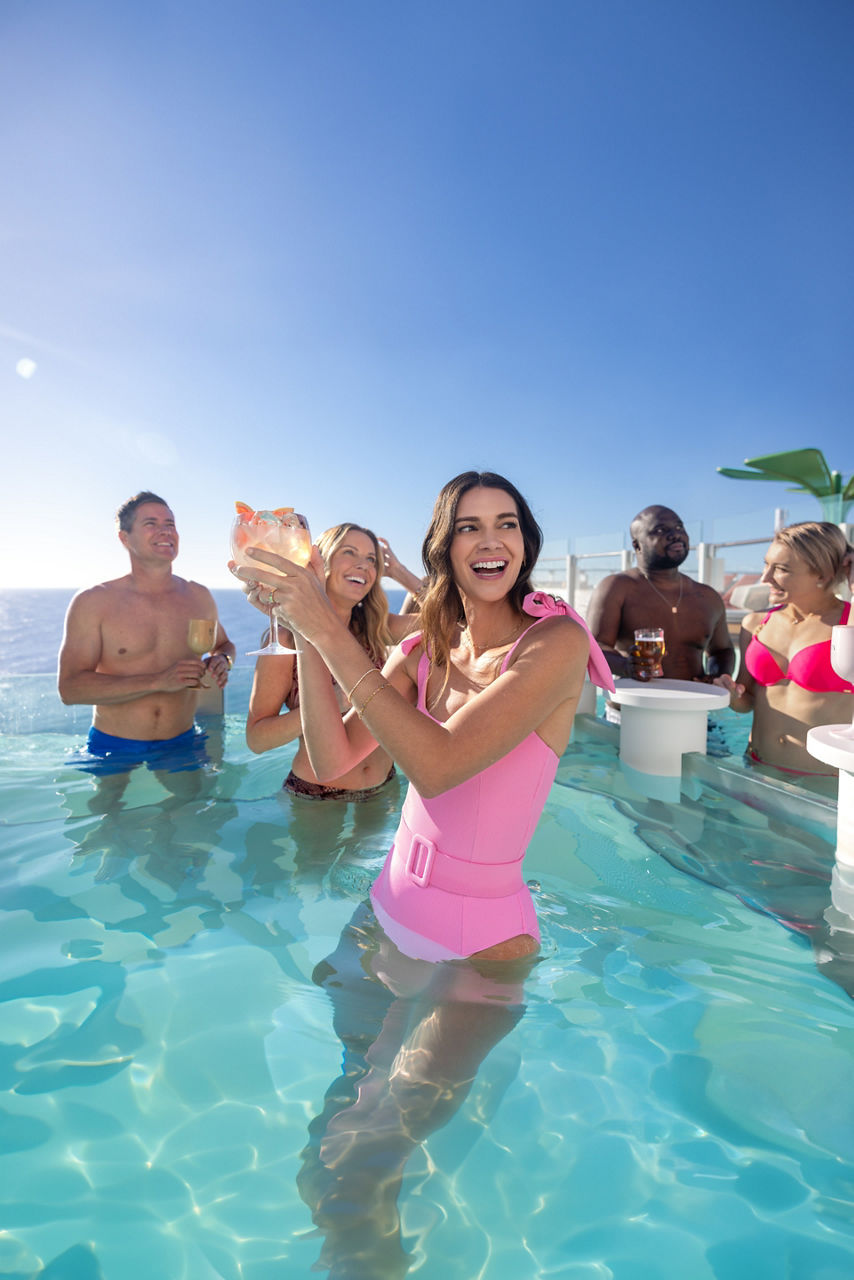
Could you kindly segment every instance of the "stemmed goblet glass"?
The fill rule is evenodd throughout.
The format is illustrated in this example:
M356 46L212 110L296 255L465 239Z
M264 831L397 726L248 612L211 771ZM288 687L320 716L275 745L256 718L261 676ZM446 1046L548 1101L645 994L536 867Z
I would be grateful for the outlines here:
M231 535L232 557L239 566L255 570L268 568L247 555L249 548L261 548L283 556L301 565L308 565L311 555L311 538L307 519L290 508L256 511L241 503L236 503L237 513L232 524ZM278 620L274 608L270 616L270 642L259 650L250 651L248 656L282 656L297 653L295 649L282 645L278 639Z
M188 624L188 632L187 639L188 647L200 658L212 649L216 634L216 620L202 619L191 619ZM199 683L200 688L210 688L202 678Z

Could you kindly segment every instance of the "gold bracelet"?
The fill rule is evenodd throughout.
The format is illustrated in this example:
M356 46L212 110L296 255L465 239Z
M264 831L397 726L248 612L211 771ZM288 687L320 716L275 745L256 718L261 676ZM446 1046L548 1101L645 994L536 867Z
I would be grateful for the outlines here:
M362 718L370 702L379 692L392 687L389 682L385 681L371 693L361 708L355 707L358 717Z
M357 680L347 696L350 703L352 703L353 694L359 686L368 676L374 672L380 673L377 667L372 666Z

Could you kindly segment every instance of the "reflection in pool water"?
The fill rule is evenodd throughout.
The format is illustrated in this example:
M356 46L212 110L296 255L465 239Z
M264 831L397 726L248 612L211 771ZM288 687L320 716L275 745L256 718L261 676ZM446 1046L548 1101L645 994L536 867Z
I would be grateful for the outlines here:
M300 804L279 792L288 757L250 757L239 717L226 719L224 749L196 795L173 796L147 771L133 773L118 806L103 812L92 779L63 764L81 736L61 730L1 737L3 974L0 983L0 1055L6 1092L0 1111L4 1164L0 1274L107 1280L307 1277L327 1267L334 1277L442 1276L442 1280L621 1277L847 1280L854 1268L854 1013L850 961L854 925L830 905L834 810L819 798L745 779L738 760L691 757L679 805L639 796L619 771L611 730L585 720L566 756L527 860L543 927L544 951L527 975L479 974L468 965L416 966L383 947L363 904L396 825L396 795L362 806Z

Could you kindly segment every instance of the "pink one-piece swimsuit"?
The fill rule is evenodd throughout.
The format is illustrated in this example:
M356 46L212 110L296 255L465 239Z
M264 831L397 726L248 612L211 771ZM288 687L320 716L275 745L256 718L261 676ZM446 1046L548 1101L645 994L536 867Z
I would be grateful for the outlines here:
M505 756L467 780L432 799L424 800L410 783L392 848L370 894L377 919L399 950L415 958L434 961L462 958L524 933L540 940L539 926L530 893L522 878L522 861L554 779L560 758L534 731ZM535 592L524 601L525 613L542 614L531 626L537 626L544 616L567 613L588 630L582 619L564 604ZM612 677L599 647L590 635L591 653L588 669L595 683L613 689ZM427 715L426 690L430 666L429 655L422 653L418 669L418 709ZM503 672L530 626L506 655L500 668ZM408 653L422 638L416 633L402 643Z

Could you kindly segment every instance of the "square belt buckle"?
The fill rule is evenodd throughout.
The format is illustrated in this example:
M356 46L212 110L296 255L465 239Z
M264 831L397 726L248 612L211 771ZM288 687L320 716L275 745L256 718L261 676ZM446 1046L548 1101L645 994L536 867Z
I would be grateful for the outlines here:
M434 841L420 837L415 837L411 844L406 863L406 872L412 882L419 887L428 887L437 850Z

